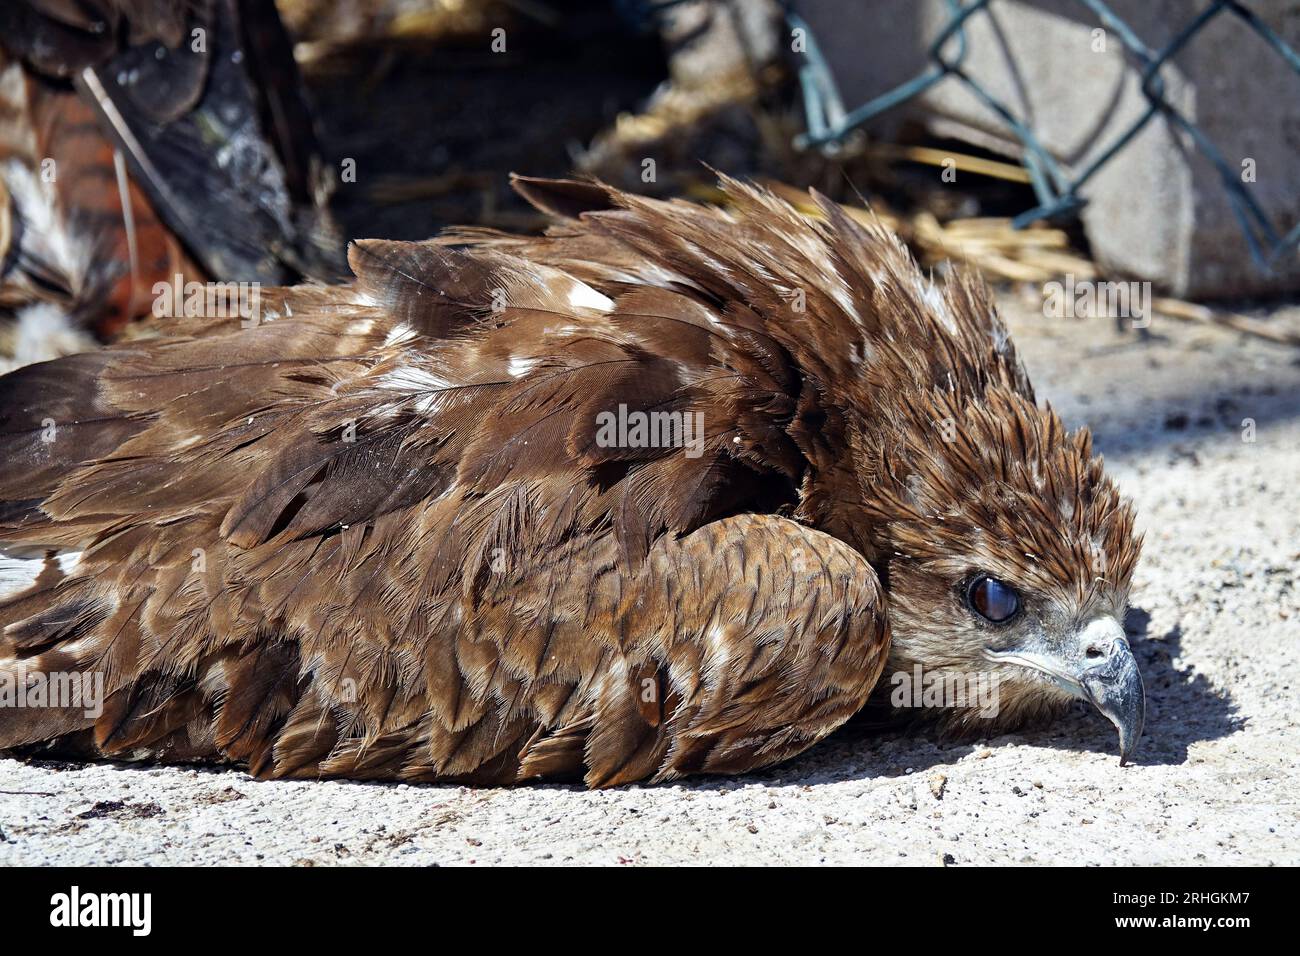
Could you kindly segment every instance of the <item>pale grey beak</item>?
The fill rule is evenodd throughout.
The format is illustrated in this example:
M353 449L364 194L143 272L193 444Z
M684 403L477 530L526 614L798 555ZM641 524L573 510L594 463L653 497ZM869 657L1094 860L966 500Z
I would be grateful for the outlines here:
M1044 641L1036 646L1002 651L985 651L991 660L1020 664L1050 676L1062 689L1074 696L1087 700L1116 727L1119 735L1121 767L1135 754L1143 728L1145 716L1145 691L1140 673L1121 624L1113 617L1096 618L1059 645Z
M1121 625L1111 617L1092 622L1084 632L1085 638L1093 628L1097 630L1086 651L1090 665L1081 673L1081 684L1089 700L1118 730L1120 741L1121 767L1134 755L1142 732L1145 718L1145 690L1139 670Z

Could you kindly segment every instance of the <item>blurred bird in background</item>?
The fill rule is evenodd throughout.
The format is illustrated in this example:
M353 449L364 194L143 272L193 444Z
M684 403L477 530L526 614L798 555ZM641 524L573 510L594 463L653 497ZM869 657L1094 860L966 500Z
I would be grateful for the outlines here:
M4 252L0 283L0 308L12 320L0 326L0 351L16 366L86 349L118 335L132 318L149 313L155 281L170 281L174 274L196 279L202 273L185 254L174 234L159 222L151 204L127 172L124 163L98 125L93 110L74 92L41 82L16 62L0 69L0 246Z
M0 37L6 58L0 78L0 168L4 247L0 307L10 314L9 350L12 365L68 351L119 334L130 319L149 313L154 282L202 277L281 284L305 278L336 280L344 271L341 240L326 207L334 177L323 164L287 37L271 0L18 0L0 7Z

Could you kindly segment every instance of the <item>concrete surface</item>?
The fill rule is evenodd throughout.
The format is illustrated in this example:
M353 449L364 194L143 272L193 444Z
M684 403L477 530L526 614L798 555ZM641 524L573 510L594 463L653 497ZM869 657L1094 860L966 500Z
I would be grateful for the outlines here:
M563 786L500 790L329 782L258 782L237 771L0 761L0 864L463 864L866 863L912 865L1017 864L1300 864L1300 743L1296 703L1300 680L1300 365L1296 351L1156 318L1149 344L1117 336L1110 321L1044 319L1039 302L1006 296L1003 304L1040 391L1074 423L1088 421L1123 488L1136 499L1147 538L1129 623L1149 691L1147 730L1136 764L1120 769L1110 726L1082 710L1053 725L983 742L956 745L853 726L787 765L754 776L590 793ZM1256 442L1241 441L1241 419L1257 421Z

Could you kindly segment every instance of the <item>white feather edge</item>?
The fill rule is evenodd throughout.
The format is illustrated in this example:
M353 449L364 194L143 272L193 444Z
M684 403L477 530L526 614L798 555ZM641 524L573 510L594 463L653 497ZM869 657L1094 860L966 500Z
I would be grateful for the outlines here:
M0 553L0 600L7 599L18 595L31 587L46 568L53 564L66 576L74 571L82 555L81 551L68 551L39 557L25 557Z

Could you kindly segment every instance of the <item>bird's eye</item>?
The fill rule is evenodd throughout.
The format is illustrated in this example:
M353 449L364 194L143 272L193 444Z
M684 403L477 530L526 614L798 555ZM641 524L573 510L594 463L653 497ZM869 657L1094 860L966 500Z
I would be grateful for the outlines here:
M992 623L1003 623L1013 617L1020 609L1020 600L1016 591L1003 582L985 575L981 575L973 580L967 589L967 603L973 611Z

